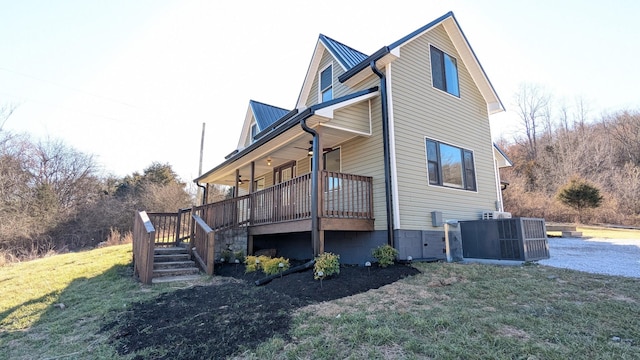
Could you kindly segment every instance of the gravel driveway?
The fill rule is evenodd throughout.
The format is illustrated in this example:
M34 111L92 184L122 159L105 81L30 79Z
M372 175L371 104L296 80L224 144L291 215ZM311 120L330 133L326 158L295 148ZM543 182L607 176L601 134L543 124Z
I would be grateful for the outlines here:
M537 261L542 265L576 270L594 273L640 278L640 239L604 239L592 238L588 239L572 238L548 238L550 259Z

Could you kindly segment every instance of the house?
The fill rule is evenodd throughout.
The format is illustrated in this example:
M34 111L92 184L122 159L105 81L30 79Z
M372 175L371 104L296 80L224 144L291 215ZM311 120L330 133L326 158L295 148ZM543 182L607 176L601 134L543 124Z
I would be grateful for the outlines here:
M197 207L200 216L216 234L216 254L226 248L246 250L250 254L259 249L275 249L280 257L308 259L324 251L340 254L342 263L360 264L371 259L371 249L387 243L399 250L399 259L445 259L444 225L447 221L478 220L485 212L502 211L498 168L511 163L492 143L489 115L504 111L504 107L452 12L450 12L372 54L365 54L322 34L318 38L298 99L293 109L285 109L250 100L237 148L223 162L194 180L200 186L226 185L234 187L234 198Z

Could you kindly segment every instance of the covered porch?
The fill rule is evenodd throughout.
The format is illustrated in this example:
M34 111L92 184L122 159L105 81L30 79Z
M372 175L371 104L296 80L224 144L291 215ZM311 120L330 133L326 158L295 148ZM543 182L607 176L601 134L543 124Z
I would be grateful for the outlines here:
M253 253L253 236L273 234L301 232L311 232L313 228L312 174L308 173L255 192L218 202L195 207L194 214L202 218L213 231L243 227L247 227L248 239L247 253ZM371 177L327 171L321 171L319 175L319 199L317 205L319 239L317 244L314 244L314 253L324 253L324 231L338 230L343 231L374 231L373 202L373 182Z
M295 109L282 116L279 108L252 102L248 111L237 149L225 157L224 162L197 178L195 182L209 193L212 187L221 185L231 187L232 198L217 202L206 196L202 206L196 207L194 215L199 216L214 231L232 228L247 228L247 253L253 253L253 237L264 235L310 232L314 256L324 252L324 231L374 231L373 176L343 172L344 149L353 139L370 137L372 133L372 100L379 95L377 88L371 88L301 110Z

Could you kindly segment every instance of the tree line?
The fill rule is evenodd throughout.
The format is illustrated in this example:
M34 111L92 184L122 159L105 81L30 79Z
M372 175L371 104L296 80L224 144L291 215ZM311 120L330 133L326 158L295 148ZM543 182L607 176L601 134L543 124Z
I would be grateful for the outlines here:
M14 107L0 106L0 264L8 261L34 258L52 251L56 252L94 246L114 236L121 238L131 231L135 210L143 210L161 212L176 212L179 208L190 207L194 204L194 195L168 164L154 162L141 173L135 172L122 178L103 174L93 156L80 152L57 139L33 140L28 134L16 134L3 130L2 126L13 111Z
M640 149L640 110L621 110L591 118L586 100L578 99L572 107L556 99L540 85L523 84L515 97L515 104L521 123L521 131L511 139L501 139L498 144L512 161L515 166L501 169L501 178L510 183L503 193L505 210L516 216L544 218L548 221L569 222L581 222L589 224L615 224L633 226L640 226ZM583 192L584 196L593 196L594 203L574 202L585 206L568 206L565 190L572 187L577 191L584 184L598 193Z

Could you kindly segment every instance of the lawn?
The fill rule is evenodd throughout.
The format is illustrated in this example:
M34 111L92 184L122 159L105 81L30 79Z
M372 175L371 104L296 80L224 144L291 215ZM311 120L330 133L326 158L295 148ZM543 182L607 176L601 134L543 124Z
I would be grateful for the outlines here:
M226 277L204 278L196 284L183 284L144 286L132 280L130 244L52 257L0 268L0 350L0 359L111 359L156 358L347 359L487 359L640 359L640 284L637 279L596 275L530 264L525 266L507 267L477 264L414 263L420 273L377 289L329 301L309 303L269 288ZM167 317L175 313L185 314L183 318L170 321L159 329L143 325L153 317ZM131 351L133 334L148 345ZM281 325L281 330L273 333L264 331L272 321ZM187 341L200 331L205 333L201 342ZM215 332L227 328L239 329L231 333ZM332 286L331 279L326 279L323 288ZM245 345L225 348L226 343Z

